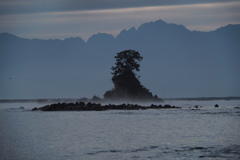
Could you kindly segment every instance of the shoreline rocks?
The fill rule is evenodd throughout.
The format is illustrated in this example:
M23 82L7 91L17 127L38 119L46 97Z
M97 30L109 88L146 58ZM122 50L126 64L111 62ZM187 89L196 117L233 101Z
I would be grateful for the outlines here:
M182 107L170 106L172 105L167 105L161 106L163 105L157 105L153 104L149 106L143 106L136 104L122 104L118 105L112 104L103 105L99 103L93 103L89 102L87 103L81 102L77 102L75 103L59 103L47 105L39 108L33 108L32 111L39 111L37 110L44 111L97 111L116 110L138 110L157 109L178 109Z

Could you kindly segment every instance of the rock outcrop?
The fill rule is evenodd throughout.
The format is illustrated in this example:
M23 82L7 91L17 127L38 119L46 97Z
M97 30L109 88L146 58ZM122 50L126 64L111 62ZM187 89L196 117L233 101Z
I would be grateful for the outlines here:
M97 111L116 110L138 110L157 109L178 109L182 107L170 106L172 105L167 105L161 106L163 105L157 105L153 104L149 106L143 106L136 104L127 104L113 105L115 104L102 105L99 103L93 103L89 102L87 103L81 102L77 102L75 103L59 103L48 105L38 108L33 108L32 111L39 111L37 110L44 111Z

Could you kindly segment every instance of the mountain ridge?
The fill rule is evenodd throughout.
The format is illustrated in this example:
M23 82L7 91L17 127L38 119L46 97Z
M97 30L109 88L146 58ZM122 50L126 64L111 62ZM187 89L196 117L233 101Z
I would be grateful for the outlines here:
M62 40L56 38L52 39L53 38L48 39L32 38L26 38L22 37L6 32L0 33L0 37L5 36L24 39L28 40L32 40L53 41L64 41L72 39L78 39L82 41L82 40L86 43L91 39L97 36L102 36L102 35L106 36L110 36L114 38L115 39L125 32L134 31L134 32L137 31L142 30L142 28L147 27L145 26L151 25L156 27L156 25L159 27L164 27L164 26L168 28L171 26L173 27L177 27L188 32L192 32L207 33L216 32L222 30L228 29L230 28L236 30L234 29L239 29L240 31L240 24L230 24L223 26L220 27L210 31L205 31L191 30L187 29L184 25L171 23L168 23L160 19L161 20L153 21L141 24L139 27L132 27L129 29L124 29L119 32L115 37L111 34L107 33L102 33L100 32L92 35L85 41L80 37L71 37L65 38Z
M127 30L122 30L115 38L112 34L103 33L93 34L86 43L81 37L67 38L63 40L55 39L46 40L22 38L8 33L0 33L0 73L2 78L0 81L0 90L5 91L0 94L0 99L9 98L61 98L70 97L74 98L83 97L90 97L94 95L102 96L105 91L111 88L111 68L114 64L114 57L116 53L128 49L138 50L144 59L141 63L140 81L155 94L160 98L169 97L215 97L240 96L239 91L236 86L239 86L240 78L237 68L240 68L240 45L237 44L240 40L240 25L228 25L209 32L195 31L191 31L182 25L172 24L160 20L153 22L145 23L137 28L133 27Z

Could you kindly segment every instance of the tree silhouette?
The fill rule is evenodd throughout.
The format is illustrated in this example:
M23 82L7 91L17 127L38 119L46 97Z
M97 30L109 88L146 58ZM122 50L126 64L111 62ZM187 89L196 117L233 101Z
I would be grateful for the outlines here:
M138 52L134 50L128 50L121 52L117 53L117 56L115 56L116 62L116 66L111 68L113 71L113 73L112 73L114 76L115 77L121 74L122 74L127 71L132 71L137 70L135 71L140 71L140 66L138 62L140 62L143 58L144 57L140 56L139 52Z
M139 63L143 58L137 51L133 50L124 50L126 51L119 52L115 57L116 61L115 66L111 68L113 70L112 74L113 74L112 80L114 84L114 89L108 91L104 94L104 98L106 99L115 100L128 100L141 101L152 100L156 101L157 100L161 100L155 96L153 97L152 93L147 89L143 86L141 84L138 78L136 78L134 71L140 71L140 65Z

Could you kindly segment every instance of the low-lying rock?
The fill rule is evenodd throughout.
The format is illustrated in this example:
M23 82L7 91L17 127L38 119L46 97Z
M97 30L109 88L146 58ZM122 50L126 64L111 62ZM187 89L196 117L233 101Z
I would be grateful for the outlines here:
M33 108L32 111L38 111L36 110L47 111L96 111L115 110L137 110L156 109L171 109L182 108L180 107L173 106L169 105L165 105L163 106L161 105L157 105L153 104L149 106L143 106L136 104L127 104L113 105L115 104L102 105L99 103L93 103L89 102L87 103L81 102L77 102L75 103L60 103L48 105L38 108Z

